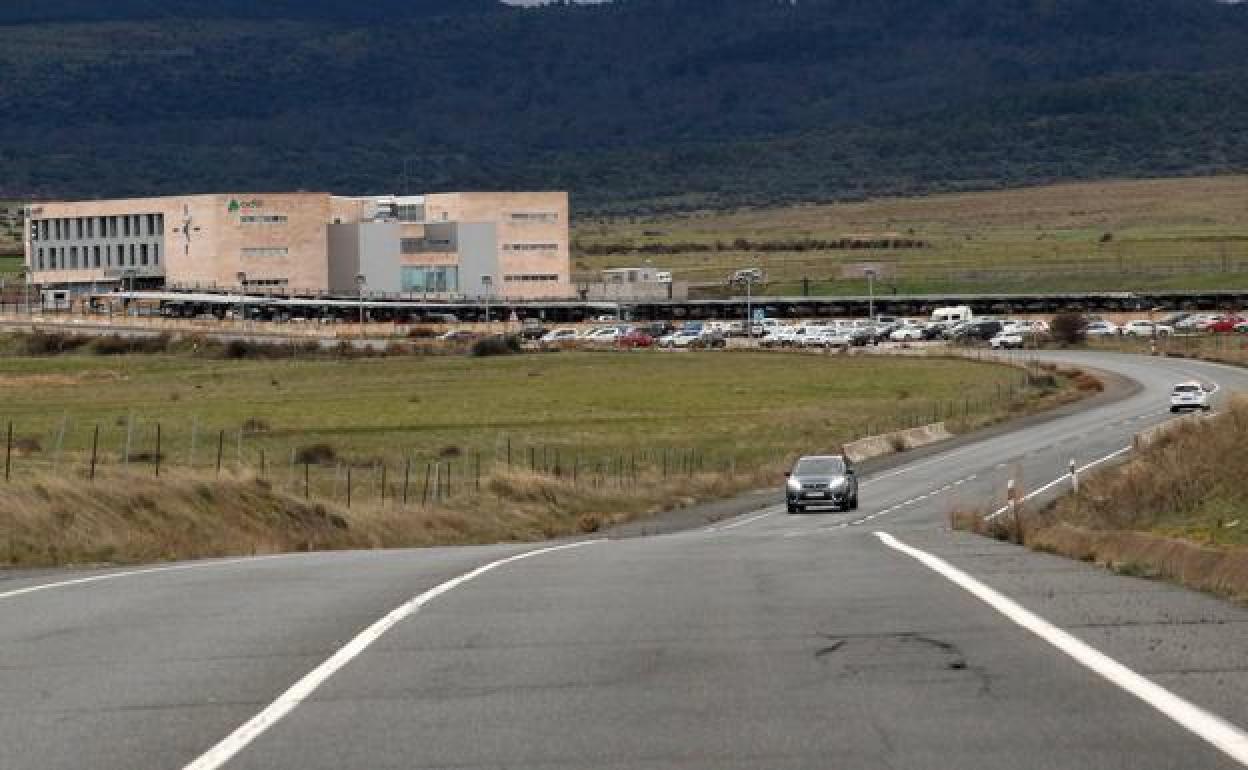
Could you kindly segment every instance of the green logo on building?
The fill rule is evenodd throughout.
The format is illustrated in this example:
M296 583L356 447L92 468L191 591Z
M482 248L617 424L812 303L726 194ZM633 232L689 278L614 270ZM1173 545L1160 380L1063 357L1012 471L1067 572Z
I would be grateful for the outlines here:
M228 212L232 214L237 213L244 209L258 209L263 208L264 204L263 200L257 199L239 201L238 199L231 199L228 205Z

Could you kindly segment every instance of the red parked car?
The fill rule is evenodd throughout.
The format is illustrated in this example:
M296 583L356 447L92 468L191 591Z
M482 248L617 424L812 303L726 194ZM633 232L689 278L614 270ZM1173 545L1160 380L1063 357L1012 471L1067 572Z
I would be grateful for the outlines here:
M1230 333L1236 331L1236 327L1244 323L1247 319L1237 316L1229 315L1221 318L1208 327L1208 331L1215 333Z
M646 348L651 347L654 343L654 338L647 334L637 329L630 329L623 335L617 338L617 342L620 347L627 348Z

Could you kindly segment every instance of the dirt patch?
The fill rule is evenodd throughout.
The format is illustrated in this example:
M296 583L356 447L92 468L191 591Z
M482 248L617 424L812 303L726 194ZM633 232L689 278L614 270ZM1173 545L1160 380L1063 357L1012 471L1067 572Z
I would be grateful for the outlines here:
M0 388L55 387L75 386L89 384L94 384L104 381L112 382L122 380L119 372L109 370L71 375L59 374L0 375Z

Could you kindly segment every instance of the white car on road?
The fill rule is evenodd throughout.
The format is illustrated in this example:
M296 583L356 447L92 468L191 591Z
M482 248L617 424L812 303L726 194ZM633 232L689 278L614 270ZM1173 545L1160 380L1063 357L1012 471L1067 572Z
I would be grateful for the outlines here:
M1170 397L1170 410L1173 414L1186 409L1198 409L1202 411L1209 411L1211 407L1210 399L1212 388L1196 381L1189 381L1175 384Z

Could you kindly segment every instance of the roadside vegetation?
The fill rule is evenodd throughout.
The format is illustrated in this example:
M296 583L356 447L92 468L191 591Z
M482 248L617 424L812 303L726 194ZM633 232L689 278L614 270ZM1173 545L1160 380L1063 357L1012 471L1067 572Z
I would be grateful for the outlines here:
M994 363L942 358L743 353L630 352L530 355L250 360L163 354L100 356L80 353L0 359L1 430L12 429L6 482L0 492L0 562L31 565L107 561L126 562L311 548L370 547L536 539L599 529L621 521L773 484L795 453L837 450L848 440L943 419L956 432L1078 397L1078 373L1028 372Z
M1094 561L1124 574L1161 578L1240 600L1248 600L1248 471L1243 460L1243 437L1248 434L1248 400L1239 396L1223 414L1207 419L1185 419L1158 433L1124 465L1095 473L1082 480L1078 491L1041 510L1024 510L1017 518L1006 515L985 523L982 512L963 512L954 516L955 526L1088 561Z
M1248 214L1240 203L1248 192L1247 176L1221 176L1189 179L1098 182L910 198L888 198L861 202L702 212L646 218L584 220L574 229L574 268L587 272L651 262L658 269L671 270L676 280L723 285L734 270L747 266L761 266L768 280L756 293L779 295L865 295L864 267L877 269L877 293L1016 292L1224 288L1248 273ZM702 290L715 295L728 291L727 285Z

